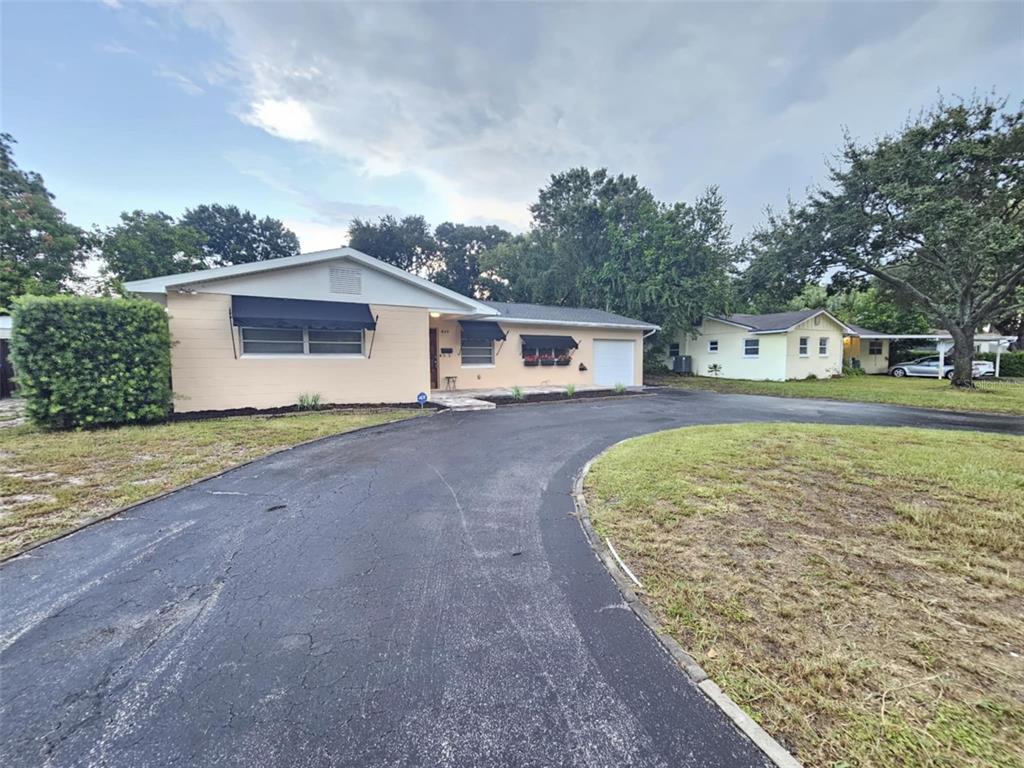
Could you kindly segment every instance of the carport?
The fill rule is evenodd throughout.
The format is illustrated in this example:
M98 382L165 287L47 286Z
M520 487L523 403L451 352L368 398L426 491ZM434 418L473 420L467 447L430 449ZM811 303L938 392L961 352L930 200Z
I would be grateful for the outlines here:
M945 356L954 346L951 335L947 332L939 332L924 334L886 334L857 328L860 332L856 334L860 339L897 341L898 340L916 340L927 341L935 343L939 359L939 364L937 370L937 377L941 379L945 361ZM1016 340L1016 337L985 332L974 335L975 352L989 352L989 349L980 349L981 346L993 347L996 356L994 364L995 368L995 377L1000 377L1000 361L1002 352L1008 349L1010 343Z

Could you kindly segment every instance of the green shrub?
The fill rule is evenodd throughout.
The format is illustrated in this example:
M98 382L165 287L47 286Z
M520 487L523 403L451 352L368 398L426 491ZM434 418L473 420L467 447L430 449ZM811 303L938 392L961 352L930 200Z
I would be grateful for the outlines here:
M616 383L613 388L614 392L621 394L625 393L627 390L627 386L621 383Z
M566 397L570 398L574 397L576 393L576 385L572 383L566 385Z
M844 364L842 368L842 376L860 376L867 375L865 371L862 367Z
M166 310L151 301L70 296L46 297L26 296L14 301L12 351L20 394L25 398L28 416L39 426L61 429L95 425L158 421L166 418L171 406L170 369L170 337Z
M521 401L525 399L524 391L518 386L511 387L511 395L514 401Z
M1012 377L1024 377L1024 351L1014 351L1012 352L1003 352L1000 358L1000 375ZM975 359L995 362L996 357L996 353L982 353L975 355Z
M321 395L318 393L301 393L298 397L297 408L302 411L318 410L321 406Z

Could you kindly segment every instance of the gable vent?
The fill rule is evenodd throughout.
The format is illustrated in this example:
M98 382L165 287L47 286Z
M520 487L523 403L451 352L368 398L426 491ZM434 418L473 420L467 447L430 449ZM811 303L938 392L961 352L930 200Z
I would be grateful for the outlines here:
M357 295L361 293L361 272L358 268L348 267L331 267L329 270L329 287L331 293L344 294L355 294Z

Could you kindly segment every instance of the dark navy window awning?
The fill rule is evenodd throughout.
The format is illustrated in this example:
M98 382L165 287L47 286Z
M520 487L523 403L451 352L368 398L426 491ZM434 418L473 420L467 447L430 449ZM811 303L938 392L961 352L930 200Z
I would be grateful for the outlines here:
M546 335L521 335L520 337L524 348L535 349L550 349L561 350L574 349L578 348L578 343L572 336Z
M235 326L266 328L298 328L324 330L346 330L375 329L375 322L367 304L342 302L246 296L232 296L232 321Z
M496 322L460 320L461 331L462 339L467 340L493 341L506 339L506 335Z

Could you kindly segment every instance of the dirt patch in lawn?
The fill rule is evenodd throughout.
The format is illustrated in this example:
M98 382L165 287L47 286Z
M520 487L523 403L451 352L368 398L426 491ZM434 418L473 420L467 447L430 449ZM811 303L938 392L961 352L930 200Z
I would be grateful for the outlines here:
M8 556L37 541L56 535L108 512L266 454L313 439L365 427L418 416L418 411L394 409L318 412L280 416L238 417L75 432L46 432L27 426L0 429L0 557Z
M593 520L645 585L643 597L667 628L733 698L809 766L1024 766L1024 442L1022 438L920 430L782 425L738 425L677 430L624 443L596 462L585 486Z

